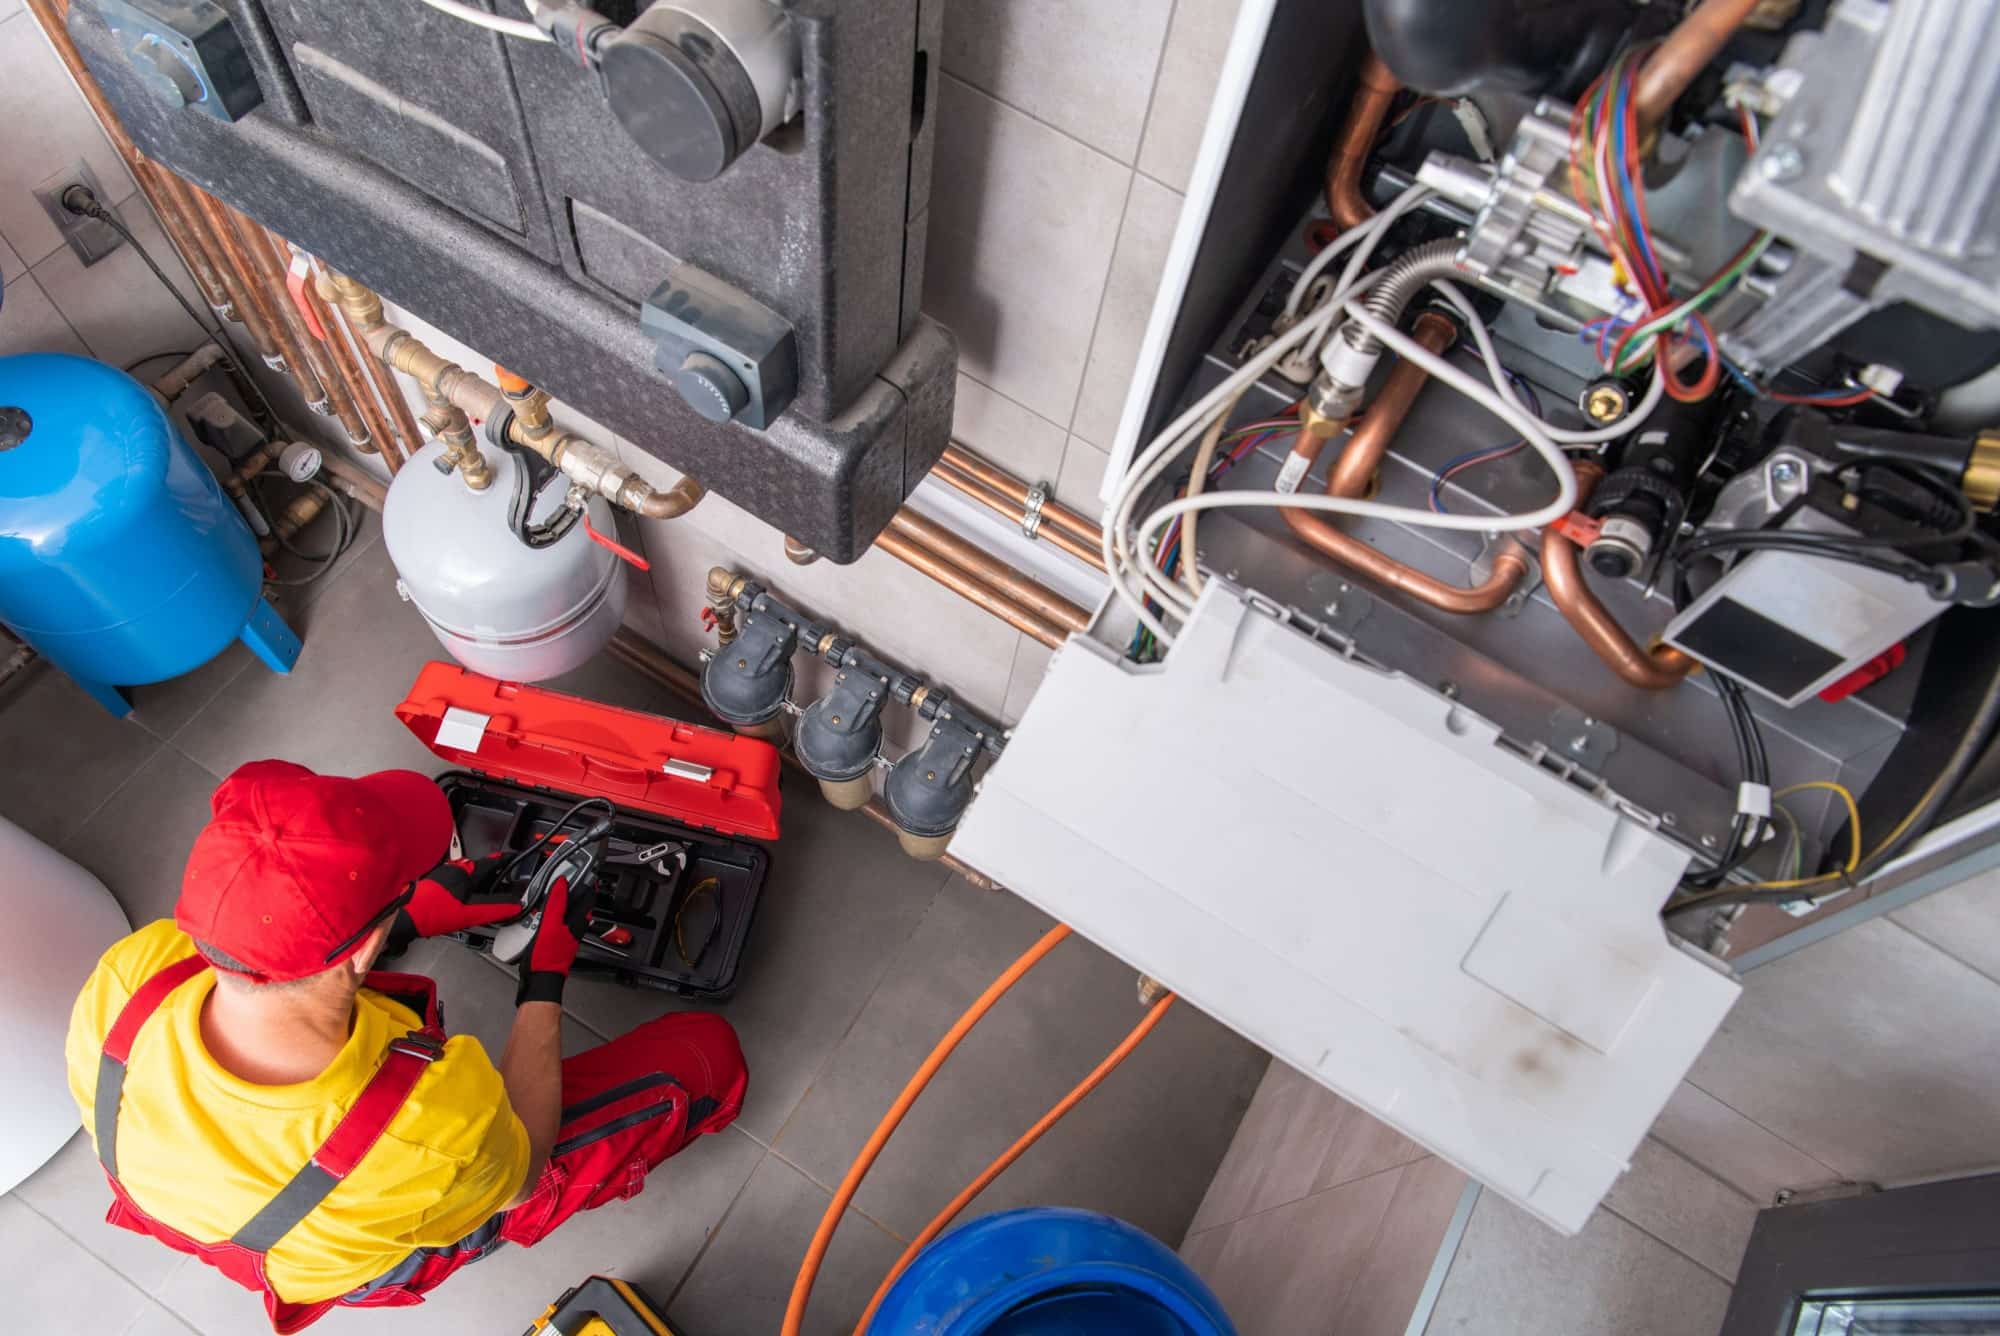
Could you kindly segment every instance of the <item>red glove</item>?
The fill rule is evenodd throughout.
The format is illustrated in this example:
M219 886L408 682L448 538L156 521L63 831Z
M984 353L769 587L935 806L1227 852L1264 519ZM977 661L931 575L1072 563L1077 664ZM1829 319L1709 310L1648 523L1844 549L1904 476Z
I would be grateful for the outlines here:
M591 889L573 893L566 878L557 878L546 898L534 941L521 964L516 1006L528 1001L560 1002L565 981L578 955L581 939L586 933L595 896Z
M499 874L511 855L503 851L476 860L464 859L443 863L415 882L407 905L399 912L391 942L434 936L507 921L520 916L519 889L500 885Z

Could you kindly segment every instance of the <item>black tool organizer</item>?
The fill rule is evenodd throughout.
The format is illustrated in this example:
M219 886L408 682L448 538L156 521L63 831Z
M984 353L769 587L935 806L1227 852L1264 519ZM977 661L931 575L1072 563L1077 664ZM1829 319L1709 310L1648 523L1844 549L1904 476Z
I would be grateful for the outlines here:
M686 866L663 877L649 867L626 863L599 863L599 894L592 933L615 924L630 931L632 941L616 949L588 937L581 943L578 971L715 1003L731 997L768 868L769 856L763 846L618 807L606 852L611 855L672 840L689 846ZM573 805L575 796L456 770L439 775L435 781L449 799L464 857L525 849ZM475 929L455 935L476 949L491 952L494 930ZM711 877L715 888L695 893Z

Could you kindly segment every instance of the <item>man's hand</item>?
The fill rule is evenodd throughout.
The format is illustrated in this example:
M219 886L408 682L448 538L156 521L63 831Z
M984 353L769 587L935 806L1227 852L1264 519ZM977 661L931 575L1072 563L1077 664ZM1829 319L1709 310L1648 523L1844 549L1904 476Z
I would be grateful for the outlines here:
M520 916L519 891L501 884L499 874L511 855L502 851L476 860L464 859L442 863L413 884L412 898L398 915L391 942L434 936L507 921Z
M573 891L567 879L558 877L549 891L534 941L521 966L516 1006L529 1001L560 1002L564 984L577 956L582 938L586 932L595 895L591 888Z

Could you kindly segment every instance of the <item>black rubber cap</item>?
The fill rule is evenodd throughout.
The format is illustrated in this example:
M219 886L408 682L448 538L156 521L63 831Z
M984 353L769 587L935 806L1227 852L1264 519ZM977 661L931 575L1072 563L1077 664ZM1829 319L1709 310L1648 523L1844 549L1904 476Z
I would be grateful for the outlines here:
M676 388L690 405L707 420L720 423L732 420L748 402L748 391L738 376L724 363L708 353L691 352L672 375Z
M32 429L32 419L25 409L11 406L0 406L0 451L10 450L26 441Z
M700 182L715 179L742 150L724 98L695 61L672 43L635 26L604 47L600 64L605 96L615 116L642 151L668 171L685 180Z

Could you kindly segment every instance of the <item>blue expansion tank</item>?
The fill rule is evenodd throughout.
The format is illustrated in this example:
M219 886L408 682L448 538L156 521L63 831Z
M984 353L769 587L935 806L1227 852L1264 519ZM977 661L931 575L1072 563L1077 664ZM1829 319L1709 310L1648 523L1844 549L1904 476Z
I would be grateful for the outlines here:
M1033 1207L992 1214L945 1234L924 1250L894 1284L868 1328L868 1336L1165 1336L1235 1336L1235 1330L1214 1294L1174 1253L1145 1232L1113 1217L1073 1208Z
M131 377L100 362L68 354L33 353L0 357L0 620L117 716L131 708L118 687L158 682L193 670L240 639L275 671L288 672L299 652L299 640L261 596L262 559L247 525L152 394Z

